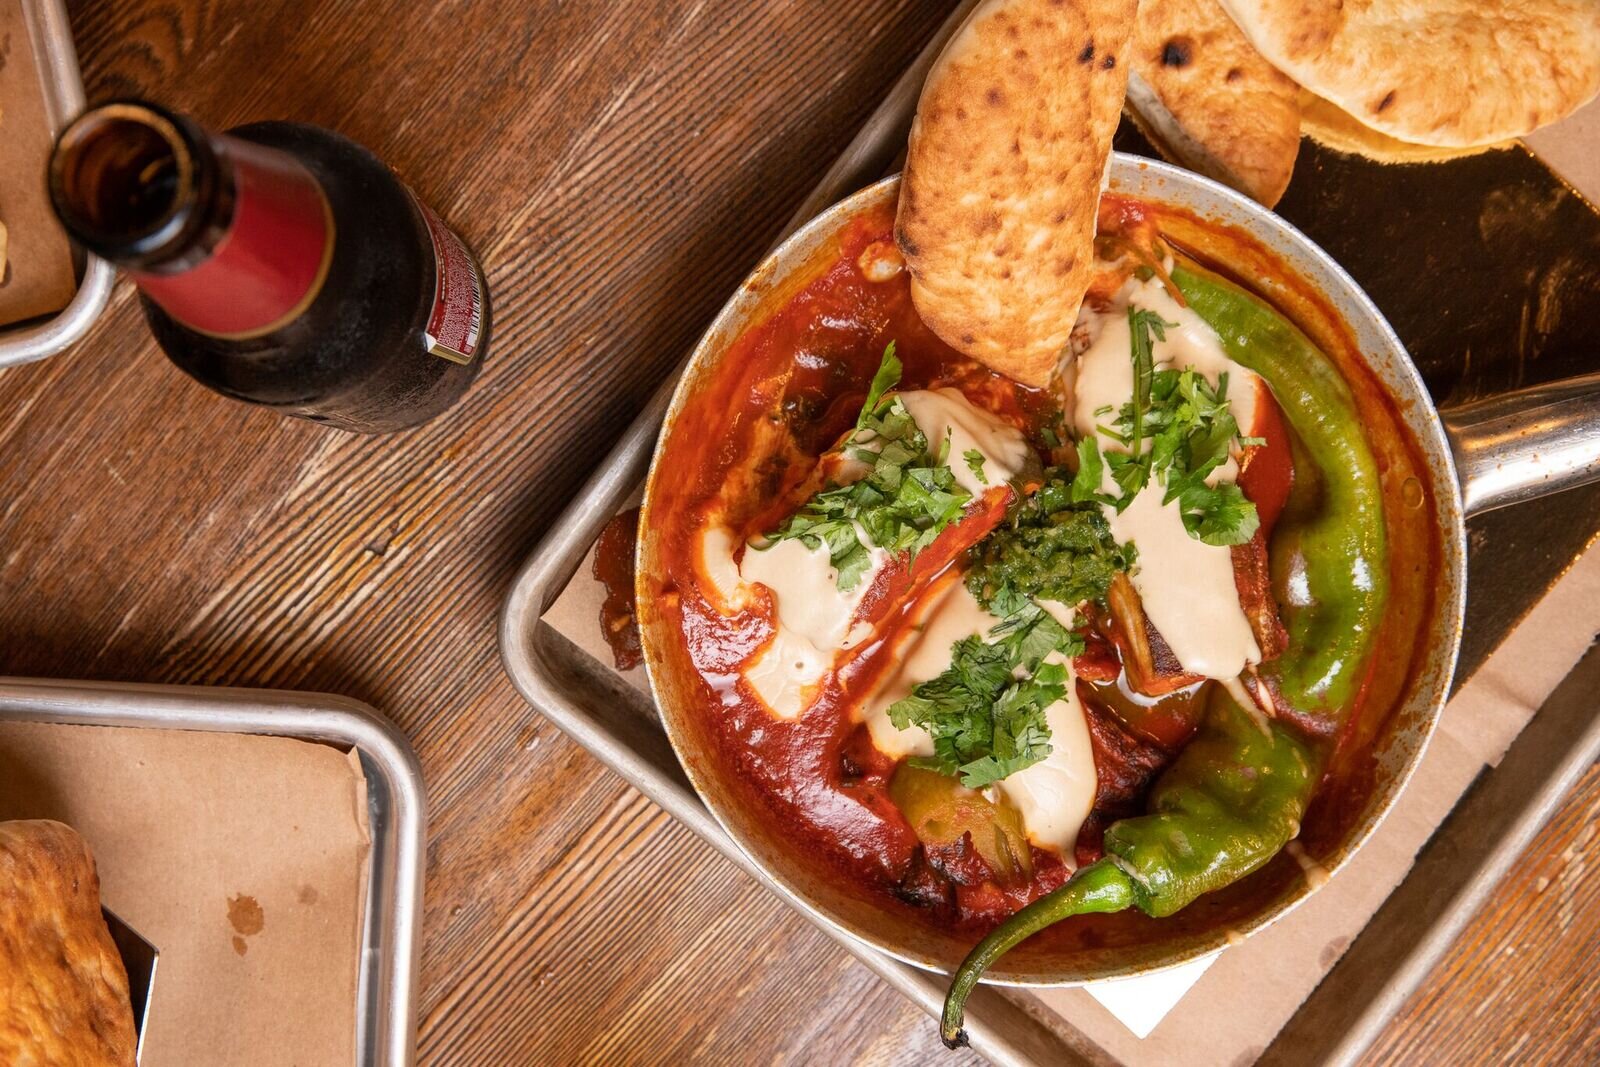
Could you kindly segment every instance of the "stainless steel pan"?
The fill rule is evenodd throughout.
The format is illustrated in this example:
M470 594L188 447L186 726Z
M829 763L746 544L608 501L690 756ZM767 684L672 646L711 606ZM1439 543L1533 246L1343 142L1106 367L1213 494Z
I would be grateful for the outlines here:
M1266 249L1286 273L1256 281L1270 293L1287 277L1308 285L1387 397L1396 424L1403 424L1418 486L1406 486L1406 505L1432 509L1413 523L1436 562L1423 580L1432 598L1416 624L1423 650L1374 748L1377 758L1373 788L1318 859L1331 874L1343 866L1380 823L1418 763L1449 692L1460 640L1466 589L1465 519L1468 515L1600 479L1600 373L1517 393L1442 414L1436 410L1403 346L1371 300L1333 260L1282 219L1217 183L1168 165L1118 154L1112 168L1113 189L1179 208L1238 232ZM970 947L963 938L952 937L818 874L761 816L738 803L718 763L698 747L691 725L696 689L661 656L669 635L642 595L640 613L650 683L672 744L697 792L733 840L800 909L910 964L947 971ZM1039 937L1009 954L987 978L1008 984L1069 984L1145 973L1193 960L1272 922L1310 894L1315 885L1285 861L1274 878L1269 867L1245 882L1257 884L1220 910L1198 903L1121 944L1052 946ZM899 181L892 177L847 198L798 231L769 256L720 313L691 356L671 402L655 455L641 519L638 574L661 572L653 493L660 448L685 405L716 368L733 341L771 309L768 293L787 290L831 259L832 241L857 215L895 202Z

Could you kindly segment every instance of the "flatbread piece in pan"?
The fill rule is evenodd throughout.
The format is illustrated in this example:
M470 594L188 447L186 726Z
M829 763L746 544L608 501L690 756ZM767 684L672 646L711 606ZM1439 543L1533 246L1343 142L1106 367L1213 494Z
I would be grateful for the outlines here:
M1102 180L1125 90L1128 46L1137 0L985 0L957 32L927 77L910 137L895 233L911 274L912 297L922 319L953 348L1024 384L1043 388L1058 369L1094 265L1093 240Z

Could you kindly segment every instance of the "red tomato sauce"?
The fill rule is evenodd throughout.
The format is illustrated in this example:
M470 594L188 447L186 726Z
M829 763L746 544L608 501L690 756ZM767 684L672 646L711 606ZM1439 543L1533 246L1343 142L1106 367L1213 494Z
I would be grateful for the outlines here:
M910 612L903 596L952 564L1003 516L1003 503L978 498L965 518L925 551L885 599L896 604L844 666L826 676L816 700L794 721L778 718L751 690L738 670L774 633L774 609L766 588L757 586L748 603L726 605L700 557L700 535L710 525L726 526L736 546L770 529L816 489L816 462L852 425L886 346L893 341L904 368L901 389L950 386L1025 432L1047 463L1060 408L1052 395L1015 384L957 353L925 327L913 307L906 272L875 281L868 269L892 243L893 213L881 209L855 220L840 238L837 259L733 343L679 413L657 460L651 510L661 530L665 574L641 576L671 632L681 636L699 687L698 709L717 761L736 776L750 803L762 805L798 850L834 867L847 881L923 909L934 922L983 929L1062 882L1070 871L1058 855L1034 847L1031 878L1021 882L987 880L981 857L947 855L935 871L915 833L888 794L896 763L875 750L851 712L889 665L885 651ZM1097 696L1094 687L1079 686L1090 721L1099 786L1096 809L1084 828L1074 860L1088 863L1100 855L1100 837L1109 821L1134 813L1152 778L1173 756L1188 732L1166 722L1194 717L1188 705L1151 711L1143 730ZM1278 495L1274 480L1287 478L1287 467L1253 459L1245 469L1266 499ZM1101 677L1117 675L1116 652L1101 640L1090 649Z
M613 517L604 528L596 544L592 573L606 591L599 614L602 633L611 650L616 670L625 671L641 666L642 658L641 638L635 611L635 553L640 509L635 507Z

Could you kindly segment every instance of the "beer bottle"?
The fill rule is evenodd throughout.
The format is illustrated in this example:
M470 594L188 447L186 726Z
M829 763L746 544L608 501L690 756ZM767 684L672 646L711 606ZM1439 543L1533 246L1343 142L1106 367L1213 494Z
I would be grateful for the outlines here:
M54 208L75 241L126 271L137 285L151 330L168 357L192 378L225 396L348 430L383 433L418 425L453 404L479 372L490 341L489 301L480 266L467 246L374 155L336 132L288 121L253 123L218 134L152 103L128 100L92 107L62 131L50 161L48 179Z

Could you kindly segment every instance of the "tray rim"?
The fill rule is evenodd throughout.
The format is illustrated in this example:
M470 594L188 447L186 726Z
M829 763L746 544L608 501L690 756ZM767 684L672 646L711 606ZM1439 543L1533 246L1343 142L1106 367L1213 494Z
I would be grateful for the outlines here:
M368 787L370 849L366 905L358 964L356 1058L365 1067L401 1067L414 1063L426 823L424 783L418 758L399 727L365 703L335 694L267 689L0 677L0 721L264 735L335 744L356 750Z
M97 320L109 302L117 272L108 261L75 249L74 258L82 264L77 289L67 306L53 316L24 325L0 327L0 370L54 356L80 339ZM38 70L52 134L59 133L69 120L85 109L86 100L78 60L64 0L19 0Z

